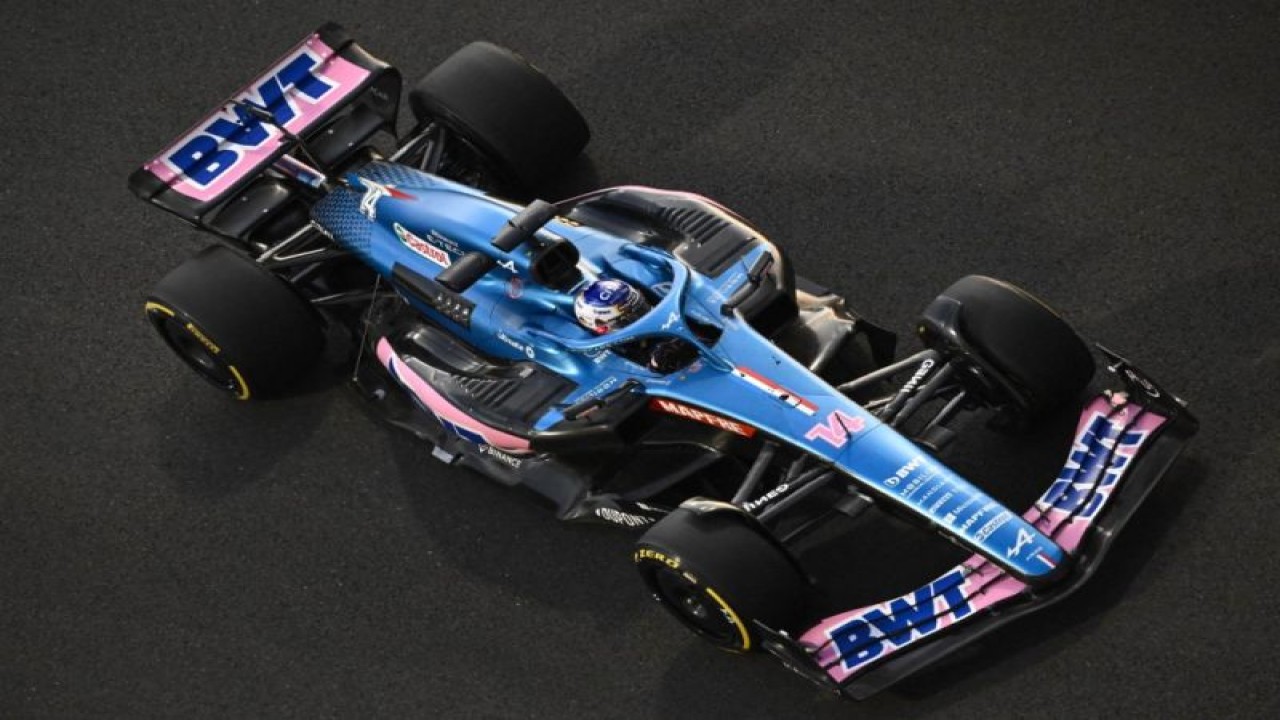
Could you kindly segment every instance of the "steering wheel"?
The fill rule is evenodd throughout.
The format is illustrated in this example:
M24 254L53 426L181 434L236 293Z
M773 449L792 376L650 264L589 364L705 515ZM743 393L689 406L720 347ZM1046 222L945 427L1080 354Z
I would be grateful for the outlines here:
M640 245L627 245L621 248L621 253L639 260L655 260L668 266L672 274L670 289L662 300L640 319L623 328L597 338L581 339L571 339L551 334L531 327L528 334L548 340L570 351L578 353L594 353L613 346L658 336L675 336L691 342L701 349L702 345L684 321L685 298L691 272L682 262L655 249Z

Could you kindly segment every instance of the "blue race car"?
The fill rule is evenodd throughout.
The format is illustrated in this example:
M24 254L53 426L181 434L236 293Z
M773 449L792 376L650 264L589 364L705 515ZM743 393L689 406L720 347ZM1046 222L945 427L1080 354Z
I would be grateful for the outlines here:
M583 151L590 131L574 105L537 69L512 52L482 42L465 46L408 91L414 127L395 132L402 82L398 71L364 51L339 27L326 24L130 177L133 192L211 234L217 240L160 281L146 302L146 315L170 348L209 382L242 400L280 396L338 366L385 417L432 445L435 456L547 498L561 519L609 523L642 530L633 559L653 596L696 633L728 651L766 650L798 673L852 697L864 697L1001 625L1059 599L1088 579L1112 539L1197 429L1183 403L1122 358L1099 347L1108 375L1096 380L1094 353L1052 309L1016 286L976 274L958 280L928 305L916 328L923 349L897 358L894 335L852 312L840 295L796 275L785 253L739 215L699 195L632 186L610 188L553 203L526 199ZM961 547L968 558L911 591L873 603L834 600L827 579L813 578L800 549L840 536L815 530L862 518L871 507L905 518ZM996 429L1019 432L1073 409L1080 412L1067 462L1024 513L1007 507L938 460L966 416L982 416Z

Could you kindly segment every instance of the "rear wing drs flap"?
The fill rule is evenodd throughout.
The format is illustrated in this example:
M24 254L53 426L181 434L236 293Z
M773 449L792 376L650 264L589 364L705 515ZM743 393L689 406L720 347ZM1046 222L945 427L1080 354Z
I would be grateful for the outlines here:
M204 217L231 198L293 148L278 128L255 117L243 107L248 103L270 111L278 124L305 141L313 140L347 109L359 109L365 117L364 124L394 130L401 83L399 72L359 47L341 27L333 23L323 25L131 175L128 183L134 194L200 226ZM348 148L342 148L326 153L331 161Z

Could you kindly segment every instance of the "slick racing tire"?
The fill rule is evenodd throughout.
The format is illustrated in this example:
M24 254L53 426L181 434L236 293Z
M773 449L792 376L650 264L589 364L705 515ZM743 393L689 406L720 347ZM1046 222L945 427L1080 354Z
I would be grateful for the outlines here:
M947 288L926 312L919 328L926 345L974 361L966 366L968 383L990 398L1007 404L1010 387L1019 398L1011 410L1015 426L1025 425L1054 411L1077 398L1094 376L1095 363L1087 345L1061 316L1038 298L1015 285L985 276L971 275L961 279ZM958 349L939 326L953 324L962 340ZM993 383L991 378L983 378L984 369L1001 376L1003 383ZM948 306L954 310L950 321L939 323L937 318L947 315Z
M586 121L568 98L539 70L514 52L486 42L474 42L457 51L416 84L409 94L409 102L416 119L422 124L435 118L460 135L484 154L504 177L526 189L535 187L578 155L587 144L590 134Z
M208 382L242 400L279 396L304 377L322 355L324 338L320 319L308 303L283 280L227 248L217 245L206 248L172 271L157 284L145 303L145 314L169 347Z
M748 519L728 510L701 515L681 507L654 525L638 541L633 558L644 582L654 598L691 630L719 648L740 654L759 648L755 620L773 629L794 630L805 614L808 583L788 555Z

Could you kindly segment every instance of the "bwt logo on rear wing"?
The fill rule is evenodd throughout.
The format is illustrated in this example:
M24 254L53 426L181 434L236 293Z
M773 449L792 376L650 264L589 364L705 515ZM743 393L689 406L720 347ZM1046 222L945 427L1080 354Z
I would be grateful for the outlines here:
M327 60L304 46L259 83L237 96L235 100L159 158L173 171L184 176L186 181L205 189L235 167L246 153L262 147L269 140L279 140L279 130L252 116L237 103L248 103L270 111L276 123L291 130L301 118L304 122L316 113L310 111L337 87L337 82L321 73L320 68Z
M149 162L129 179L134 192L194 221L207 209L274 161L285 151L284 134L275 126L252 115L244 106L252 105L270 112L276 123L296 135L304 136L373 85L383 74L395 74L396 93L373 93L377 112L393 123L399 83L398 73L357 46L340 27L329 24L317 30Z

